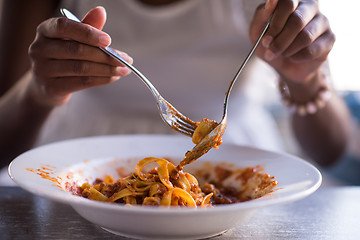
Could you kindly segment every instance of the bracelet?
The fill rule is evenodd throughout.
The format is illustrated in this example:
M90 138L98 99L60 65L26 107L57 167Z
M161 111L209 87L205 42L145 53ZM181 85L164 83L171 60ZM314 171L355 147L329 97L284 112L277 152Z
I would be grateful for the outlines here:
M285 106L289 107L289 108L292 113L296 113L300 116L302 116L311 115L316 113L326 105L326 104L330 99L332 94L331 93L329 86L327 82L324 82L313 99L307 102L303 103L299 103L295 101L291 98L291 95L288 87L286 83L281 78L278 85L282 100Z

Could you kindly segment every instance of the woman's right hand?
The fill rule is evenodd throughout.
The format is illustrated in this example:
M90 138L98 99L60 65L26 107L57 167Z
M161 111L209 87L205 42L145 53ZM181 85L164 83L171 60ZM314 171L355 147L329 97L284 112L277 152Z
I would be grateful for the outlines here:
M101 30L106 21L106 14L105 9L100 6L89 11L80 23L64 18L52 18L45 21L38 26L36 36L34 41L29 48L29 54L32 65L32 79L30 87L31 96L38 102L45 105L52 106L62 105L68 101L72 93L76 91L106 84L113 82L130 73L129 69L104 53L97 47L105 47L109 45L111 41L110 36ZM125 53L117 51L128 63L132 63L132 58Z

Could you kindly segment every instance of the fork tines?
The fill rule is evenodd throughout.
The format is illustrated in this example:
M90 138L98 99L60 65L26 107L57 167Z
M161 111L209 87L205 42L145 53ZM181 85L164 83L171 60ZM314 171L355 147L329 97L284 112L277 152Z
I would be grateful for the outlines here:
M176 121L176 123L174 121L174 125L176 124L176 126L174 126L180 132L187 135L192 136L196 128L196 124L192 120L180 118L177 118Z

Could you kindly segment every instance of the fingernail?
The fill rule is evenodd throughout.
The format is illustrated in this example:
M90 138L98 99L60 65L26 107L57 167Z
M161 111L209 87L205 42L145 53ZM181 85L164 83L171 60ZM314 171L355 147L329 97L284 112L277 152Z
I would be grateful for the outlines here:
M110 36L106 34L101 34L103 35L100 35L99 39L99 43L105 47L110 45L111 44L111 40Z
M271 50L267 49L265 52L264 56L265 60L269 61L273 60L276 56Z
M124 58L124 60L131 64L133 64L133 58L127 55L126 55L122 57Z
M118 66L117 68L116 66L115 75L118 76L124 76L130 73L130 69L126 67L124 67Z
M121 70L120 71L122 76L126 76L126 75L130 74L131 70L129 68L125 67L121 67Z
M111 78L111 82L114 82L120 79L122 77L120 76L114 76L112 77Z
M267 0L265 4L265 9L267 9L272 5L277 5L278 0Z
M95 8L104 9L104 10L106 9L102 6L98 6Z
M115 75L117 76L121 76L123 72L121 71L123 71L122 68L124 67L117 66L115 69Z
M262 45L266 48L268 48L270 45L273 39L273 37L271 36L265 36L262 40Z
M266 0L265 7L266 10L269 6L270 2L270 1L271 0Z
M116 52L127 62L131 64L133 64L133 58L129 56L129 55L125 53L115 49Z

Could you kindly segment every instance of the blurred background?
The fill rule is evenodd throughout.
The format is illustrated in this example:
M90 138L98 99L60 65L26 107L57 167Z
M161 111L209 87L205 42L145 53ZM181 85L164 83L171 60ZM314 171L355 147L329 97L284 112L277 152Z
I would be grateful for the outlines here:
M357 40L359 36L356 25L359 21L359 17L360 1L354 0L344 0L340 1L332 0L327 0L323 1L320 1L320 7L327 17L329 18L332 29L336 35L336 42L334 47L329 56L332 73L336 89L340 91L360 91L360 80L358 72L359 68L359 62L358 60L360 52L360 47Z
M329 19L333 30L336 35L336 42L329 56L330 67L335 87L345 100L353 116L353 129L348 152L340 164L327 172L336 178L343 180L347 184L360 184L360 97L360 87L359 66L360 47L358 41L360 35L357 31L357 25L359 22L359 17L360 1L354 0L344 0L340 1L332 0L319 1L321 9Z

